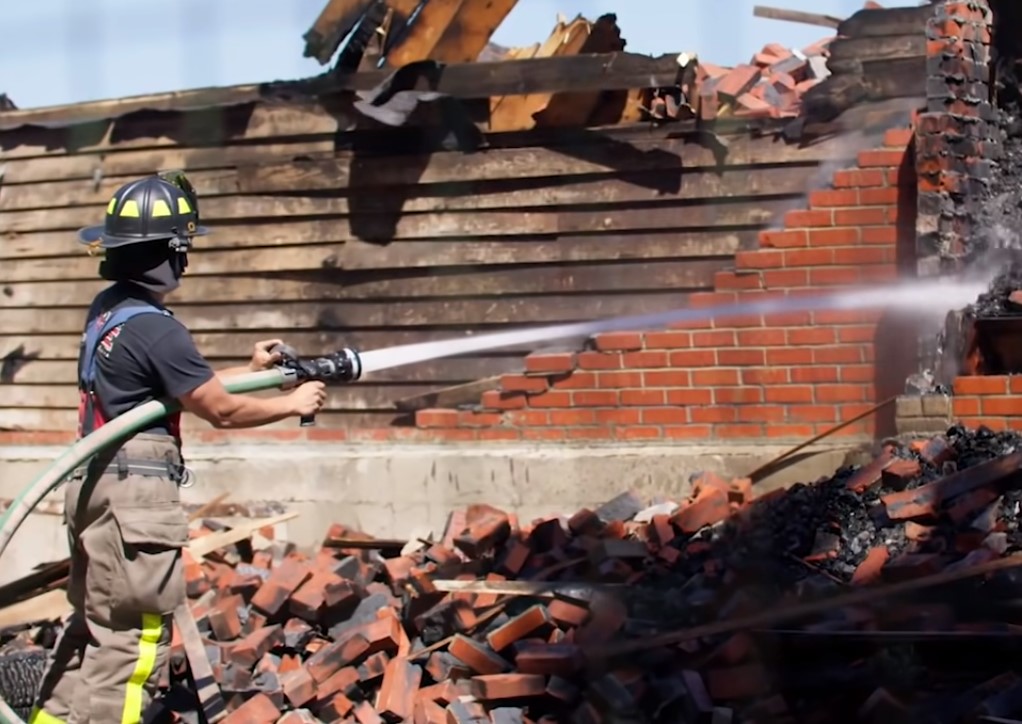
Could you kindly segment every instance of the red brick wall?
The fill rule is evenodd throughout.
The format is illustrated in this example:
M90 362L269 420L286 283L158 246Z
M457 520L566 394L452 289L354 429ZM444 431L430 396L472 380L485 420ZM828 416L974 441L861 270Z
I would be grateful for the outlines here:
M820 311L677 325L671 329L598 335L590 348L576 353L536 354L525 358L523 374L504 376L500 390L486 393L475 410L432 409L418 412L417 427L439 439L469 437L484 440L729 440L802 439L863 412L878 401L901 391L906 375L915 370L915 344L906 345L898 322L877 313ZM845 285L890 280L904 271L914 274L916 176L911 151L911 129L888 131L881 148L860 152L856 166L834 172L832 188L811 193L805 208L786 213L782 228L760 233L760 249L738 253L734 271L718 274L714 292L696 295L694 305L715 305L811 292ZM870 419L845 429L843 435L887 434L892 420Z
M955 379L952 400L952 416L954 420L970 427L985 426L995 431L1011 430L1022 431L1022 376L962 376Z
M491 441L626 440L630 441L801 440L867 410L875 402L900 393L907 375L916 370L916 345L904 343L915 334L896 319L873 312L822 312L796 313L683 325L671 329L601 335L592 340L592 348L574 353L528 356L521 374L504 376L501 390L486 393L474 410L427 410L418 412L415 427L378 429L337 429L303 428L217 431L194 419L186 424L186 439L194 444L249 440L286 441ZM916 177L910 129L888 131L882 147L860 153L856 165L833 173L831 188L813 192L804 208L787 212L782 227L760 233L760 249L738 253L734 271L718 274L714 293L697 294L692 304L704 306L808 293L850 284L889 280L902 273L915 274ZM867 436L894 432L894 416L871 418L842 430L841 435ZM71 432L51 433L0 433L0 443L62 443L72 440Z

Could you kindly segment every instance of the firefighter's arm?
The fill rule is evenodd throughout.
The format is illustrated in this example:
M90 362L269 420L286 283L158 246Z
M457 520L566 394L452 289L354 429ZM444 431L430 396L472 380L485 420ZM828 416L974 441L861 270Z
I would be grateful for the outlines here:
M217 429L235 429L256 427L291 417L313 415L320 410L326 400L325 387L322 382L306 382L287 394L268 398L260 398L249 395L229 393L217 375L190 392L177 398L183 409L203 419Z

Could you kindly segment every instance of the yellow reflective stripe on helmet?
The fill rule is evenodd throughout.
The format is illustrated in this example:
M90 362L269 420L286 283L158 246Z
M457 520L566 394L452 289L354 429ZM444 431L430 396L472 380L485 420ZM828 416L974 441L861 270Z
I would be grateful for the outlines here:
M178 197L177 201L178 211L181 214L187 214L193 212L187 200L183 197Z
M119 213L119 217L139 218L140 216L139 208L137 202L133 199L127 199L124 203Z
M168 204L162 199L158 199L153 202L152 214L150 215L155 218L158 217L169 217L173 215Z
M142 717L143 687L154 671L156 662L158 644L162 635L163 625L162 615L157 614L143 614L141 636L139 642L139 656L132 674L127 685L124 707L120 724L136 724L140 722Z
M107 214L112 215L116 209L117 201L116 196L109 201L107 208Z
M33 708L27 721L27 724L66 724L64 721L54 716L39 708Z

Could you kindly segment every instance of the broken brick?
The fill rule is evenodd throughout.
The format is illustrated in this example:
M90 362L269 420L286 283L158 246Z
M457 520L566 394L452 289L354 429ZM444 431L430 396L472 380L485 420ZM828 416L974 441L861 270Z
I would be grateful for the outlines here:
M546 677L541 675L534 675L514 673L507 674L481 675L471 679L471 690L476 698L483 701L490 701L544 696L546 687Z

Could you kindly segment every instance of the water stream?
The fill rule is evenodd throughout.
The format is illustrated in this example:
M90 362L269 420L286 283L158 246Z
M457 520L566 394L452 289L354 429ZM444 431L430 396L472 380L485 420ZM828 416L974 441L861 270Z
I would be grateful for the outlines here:
M937 280L907 280L879 286L776 298L699 308L690 307L649 314L627 316L594 321L562 324L493 333L476 336L403 345L360 353L364 374L416 363L517 345L545 343L566 339L587 337L604 332L656 330L675 323L712 320L803 311L889 309L912 310L940 315L972 303L988 288L989 279L973 279L967 280L941 279Z

